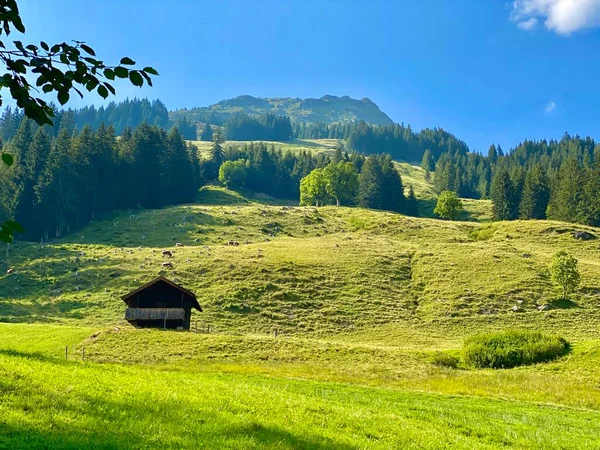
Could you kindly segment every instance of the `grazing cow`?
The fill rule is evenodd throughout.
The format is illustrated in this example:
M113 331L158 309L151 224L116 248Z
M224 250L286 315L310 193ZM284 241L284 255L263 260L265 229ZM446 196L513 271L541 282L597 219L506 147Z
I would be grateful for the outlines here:
M230 246L239 246L239 242L235 241L229 241L227 245Z
M7 275L9 275L14 273L14 269L12 268L8 268L7 273L6 271Z
M173 268L173 264L170 262L163 262L162 265L163 268L171 268L171 269Z
M184 246L183 243L179 243L179 242L174 245L177 247L182 247Z
M171 251L167 250L163 250L162 252L162 256L165 257L165 256L171 258L173 255Z
M85 253L84 252L80 252L79 251L78 256L81 257L85 256Z

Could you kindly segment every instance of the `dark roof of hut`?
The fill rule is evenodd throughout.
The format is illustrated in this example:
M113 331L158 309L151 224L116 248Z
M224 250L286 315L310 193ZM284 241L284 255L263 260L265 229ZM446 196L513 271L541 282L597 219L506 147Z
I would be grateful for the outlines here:
M162 276L156 278L123 296L120 298L125 301L130 298L142 291L143 291L151 286L160 282L164 282L173 287L177 289L183 293L189 296L192 300L191 305L197 310L202 312L202 309L198 302L195 294L172 281Z

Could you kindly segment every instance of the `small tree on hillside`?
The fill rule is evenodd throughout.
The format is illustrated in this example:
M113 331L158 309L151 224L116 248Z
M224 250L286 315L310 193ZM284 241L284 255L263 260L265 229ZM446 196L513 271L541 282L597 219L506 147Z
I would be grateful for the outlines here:
M224 184L228 188L240 188L245 185L247 178L247 172L246 161L242 159L234 161L226 161L219 167L219 181Z
M326 176L325 178L324 169L314 169L310 174L303 178L300 183L300 205L311 205L313 204L317 207L322 206L328 197Z
M327 166L324 170L327 192L331 197L336 199L336 205L341 206L339 204L353 201L357 196L359 185L358 173L352 163L341 160L337 164L332 163Z
M405 214L411 216L415 217L419 215L418 202L414 190L412 183L409 187L409 193L406 200Z
M551 272L552 280L563 289L563 299L565 299L569 293L574 292L579 287L580 281L580 275L577 267L578 263L578 260L563 250L554 255L551 267Z
M436 207L433 212L444 219L455 220L463 209L463 205L461 200L458 197L455 192L451 191L444 191L439 195Z

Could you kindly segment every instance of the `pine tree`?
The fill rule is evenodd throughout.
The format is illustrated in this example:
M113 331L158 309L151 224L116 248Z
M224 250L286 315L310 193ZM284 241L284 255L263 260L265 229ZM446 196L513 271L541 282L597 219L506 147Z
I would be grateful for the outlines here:
M498 152L495 145L493 144L489 147L488 154L488 160L491 165L495 165L498 159Z
M36 198L36 214L39 223L43 223L43 232L45 239L50 236L59 237L65 232L69 230L74 221L77 200L75 194L75 180L73 176L73 169L70 156L71 139L67 129L63 129L54 142L45 167L35 188Z
M538 164L529 171L526 176L521 200L519 210L519 217L522 219L545 219L550 195L550 191L546 174L542 167Z
M205 123L203 130L200 137L200 140L209 142L213 140L213 131L209 123Z
M583 200L583 190L585 186L583 172L578 162L575 158L568 158L561 166L558 177L557 183L553 190L548 208L547 215L549 219L572 222L576 222L582 219L585 214Z
M359 176L359 205L365 208L382 209L384 204L383 199L383 192L381 182L382 176L381 167L378 158L374 157L368 157L365 161L362 167L362 170Z
M51 144L50 139L47 133L47 128L44 127L37 130L30 145L25 149L25 153L22 156L19 169L21 173L19 196L17 204L15 206L15 218L19 223L28 225L25 231L28 238L37 237L34 222L33 210L36 197L34 189L45 165L51 148Z
M429 149L426 149L423 155L421 166L422 169L426 172L431 172L435 170L435 161L431 152Z
M412 183L409 186L409 192L408 196L406 200L405 214L407 215L416 217L419 216L419 212L418 201L415 194L414 189Z
M389 155L380 155L381 173L381 181L383 196L383 204L382 209L398 212L404 212L405 208L405 204L404 189L402 179L393 162Z
M224 152L223 145L225 141L222 129L218 128L213 135L213 143L211 148L210 159L217 167L221 167L220 166L224 160Z
M491 191L491 197L493 204L493 214L495 220L512 220L516 217L514 215L515 207L514 202L513 185L507 171L503 168L498 168L492 180Z
M585 183L583 193L583 202L582 221L589 225L596 226L600 226L600 160L599 160L586 170L585 179Z

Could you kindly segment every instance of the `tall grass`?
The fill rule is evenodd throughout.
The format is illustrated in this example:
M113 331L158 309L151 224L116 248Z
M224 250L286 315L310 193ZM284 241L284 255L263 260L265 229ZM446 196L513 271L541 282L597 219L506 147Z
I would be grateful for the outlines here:
M569 343L561 337L537 332L513 330L498 333L477 335L467 339L463 349L463 358L466 365L478 368L508 368L550 361L556 359L569 351Z

